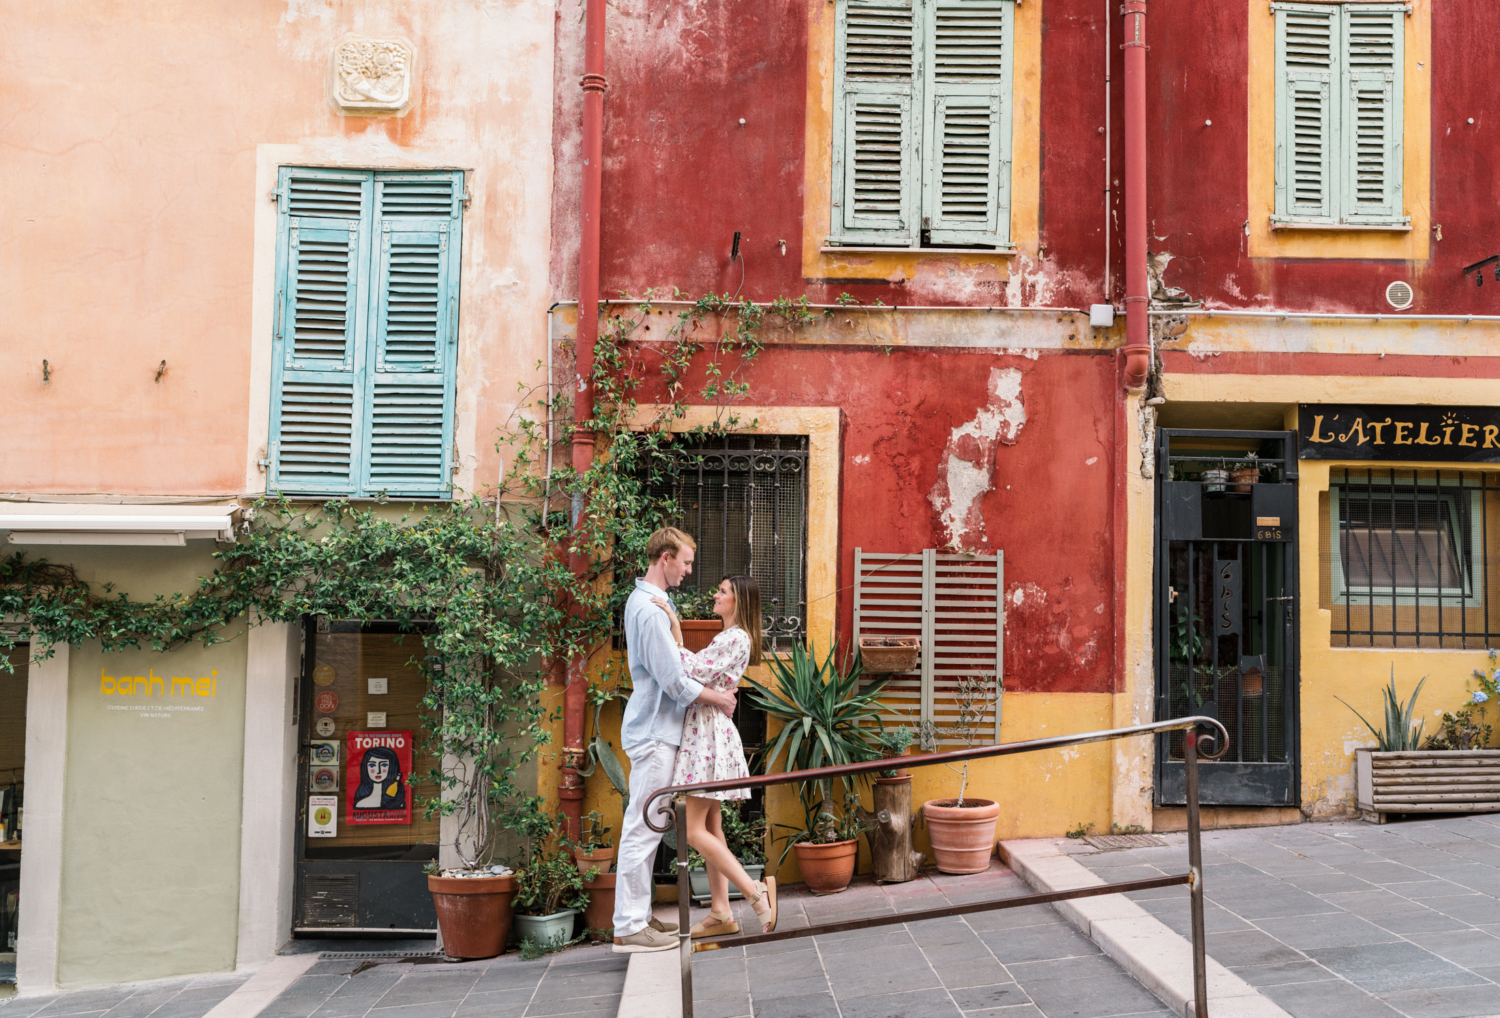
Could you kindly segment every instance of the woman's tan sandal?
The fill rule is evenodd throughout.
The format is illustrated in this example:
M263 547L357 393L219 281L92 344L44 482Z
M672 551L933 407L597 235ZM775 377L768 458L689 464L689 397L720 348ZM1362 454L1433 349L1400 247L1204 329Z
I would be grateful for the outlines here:
M690 932L692 939L730 935L740 933L740 927L732 915L720 916L710 911L707 917L692 926Z
M777 900L776 883L774 877L768 877L761 885L762 891L751 903L756 916L762 923L764 932L769 933L775 931L777 920Z

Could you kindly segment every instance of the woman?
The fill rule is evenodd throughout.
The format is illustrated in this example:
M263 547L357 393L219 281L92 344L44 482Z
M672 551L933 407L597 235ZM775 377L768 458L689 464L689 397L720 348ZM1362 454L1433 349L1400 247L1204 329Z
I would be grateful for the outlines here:
M774 876L761 883L752 881L727 846L721 823L720 800L749 798L747 789L687 795L688 842L705 860L711 895L709 917L691 927L694 938L738 933L740 928L729 908L728 884L732 881L750 903L766 933L776 926L776 890ZM735 689L748 664L759 663L762 638L760 595L757 581L750 576L731 576L722 580L714 597L714 613L724 620L724 629L701 654L684 649L681 626L672 604L662 597L653 599L669 616L686 674L708 687L723 690ZM716 708L692 704L686 710L682 738L671 782L675 785L725 780L750 776L741 741L732 720Z
M402 809L406 806L406 792L400 767L400 760L395 750L385 747L374 747L365 751L360 766L361 782L353 794L353 807L357 810Z

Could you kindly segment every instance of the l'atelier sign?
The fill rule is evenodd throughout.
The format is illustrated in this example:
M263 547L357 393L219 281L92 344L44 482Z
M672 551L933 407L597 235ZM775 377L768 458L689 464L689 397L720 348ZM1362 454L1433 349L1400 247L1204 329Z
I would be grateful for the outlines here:
M1467 406L1303 404L1299 406L1300 457L1304 459L1500 462L1500 407Z

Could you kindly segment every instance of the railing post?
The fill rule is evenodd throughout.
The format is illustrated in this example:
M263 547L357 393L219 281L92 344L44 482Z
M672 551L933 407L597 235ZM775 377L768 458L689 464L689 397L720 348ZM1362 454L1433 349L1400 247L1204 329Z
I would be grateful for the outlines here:
M692 948L690 926L690 907L691 895L690 872L690 848L687 837L686 795L677 795L675 799L675 817L677 848L678 890L678 916L681 972L682 1018L693 1018L693 988L691 962Z
M1197 755L1198 734L1195 726L1185 731L1184 751L1189 861L1192 880L1190 887L1190 899L1195 1005L1195 1018L1208 1018L1203 872L1199 804L1199 779Z

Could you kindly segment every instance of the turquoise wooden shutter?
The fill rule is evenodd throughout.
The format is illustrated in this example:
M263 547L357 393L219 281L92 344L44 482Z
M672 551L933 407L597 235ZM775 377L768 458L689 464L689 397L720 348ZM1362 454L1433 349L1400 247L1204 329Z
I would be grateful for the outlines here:
M1338 158L1339 105L1337 101L1340 53L1340 21L1338 8L1322 5L1273 3L1276 22L1275 55L1275 219L1287 222L1332 224L1338 222L1338 194L1342 176Z
M363 345L366 285L373 177L372 173L282 168L277 196L280 209L270 435L268 446L268 491L296 494L351 494L356 486L363 412Z
M1351 224L1407 224L1410 220L1402 215L1402 118L1404 7L1397 5L1349 4L1342 8L1343 79L1343 140L1342 221Z
M912 0L840 0L836 17L831 243L915 246L919 201L920 31Z
M375 183L375 255L371 307L373 340L369 345L369 413L365 422L361 488L368 493L438 497L450 493L459 284L462 171L431 173L379 173Z
M929 231L928 242L935 245L995 246L1008 243L1012 104L1013 2L1006 0L929 0L923 21L925 55L922 214L922 229Z

